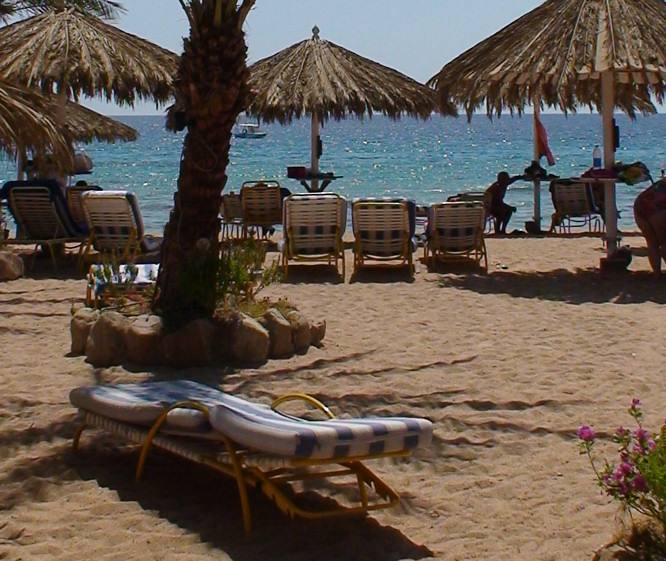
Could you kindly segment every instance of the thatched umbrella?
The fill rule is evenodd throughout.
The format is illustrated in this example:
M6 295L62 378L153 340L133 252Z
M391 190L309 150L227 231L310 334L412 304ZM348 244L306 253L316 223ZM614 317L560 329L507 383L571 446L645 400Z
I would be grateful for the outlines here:
M109 101L131 104L138 98L165 102L171 95L171 85L177 70L178 56L171 52L74 8L62 8L52 10L0 28L0 75L30 86L39 86L48 95L55 89L76 100L81 93L89 97L102 96Z
M26 149L52 153L57 161L65 165L71 165L73 154L70 139L65 137L53 121L47 117L47 102L38 92L0 80L0 149L10 155L14 156Z
M266 121L291 122L294 117L311 116L312 142L311 171L314 176L310 190L318 191L318 161L320 153L319 124L331 118L338 120L348 115L360 116L381 113L395 119L405 114L426 119L436 108L433 92L418 82L392 69L363 57L319 37L319 30L315 25L312 38L296 44L249 66L250 77L251 101L247 112Z
M662 31L666 26L666 3L662 0L549 0L462 54L442 68L428 83L437 90L440 103L451 103L464 106L468 116L485 102L488 115L500 114L503 109L521 112L530 101L538 109L543 104L572 112L580 105L595 106L603 113L604 165L609 170L613 165L615 152L613 109L617 107L634 117L637 110L646 113L655 111L649 95L654 94L657 101L663 101L666 75L666 50ZM608 249L609 256L617 249L617 220L614 185L608 183L606 191L606 218Z
M72 101L67 101L65 115L65 128L69 136L73 141L89 143L95 140L102 142L112 142L116 140L133 141L138 138L138 132L130 126L105 116ZM49 100L49 106L53 112L56 108L56 104L53 100Z

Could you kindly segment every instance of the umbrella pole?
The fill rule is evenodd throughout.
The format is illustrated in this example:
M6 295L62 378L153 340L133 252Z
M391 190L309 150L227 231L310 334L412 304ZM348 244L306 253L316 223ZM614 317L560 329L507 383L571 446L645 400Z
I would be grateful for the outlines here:
M608 170L613 169L615 147L613 113L614 105L614 92L613 75L611 71L603 71L601 77L601 95L603 134L604 168ZM607 252L607 257L611 257L617 250L618 246L616 195L615 190L615 183L607 180L604 184L604 192Z
M312 175L317 175L319 171L319 122L317 114L313 112L311 119L311 171ZM319 180L316 178L312 178L309 191L314 192L319 192Z
M537 95L533 100L534 110L533 135L533 145L534 161L539 162L541 156L539 147L537 123L540 113L540 101ZM539 178L535 176L534 183L534 214L533 219L536 232L541 232L541 207L540 203L541 187Z

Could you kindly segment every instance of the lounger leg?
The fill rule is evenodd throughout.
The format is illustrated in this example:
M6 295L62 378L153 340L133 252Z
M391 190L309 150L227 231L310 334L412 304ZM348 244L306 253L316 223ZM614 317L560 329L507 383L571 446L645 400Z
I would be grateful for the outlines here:
M81 436L87 425L84 421L77 429L74 435L72 445L74 451L77 451Z
M208 418L209 414L208 409L203 405L196 402L187 401L173 404L164 410L157 419L147 434L146 439L142 447L135 476L136 483L140 482L145 464L147 454L153 439L162 426L171 410L181 408L194 409L202 412ZM230 456L240 495L245 532L249 534L251 529L251 522L249 502L242 466L232 442L226 436L221 435Z

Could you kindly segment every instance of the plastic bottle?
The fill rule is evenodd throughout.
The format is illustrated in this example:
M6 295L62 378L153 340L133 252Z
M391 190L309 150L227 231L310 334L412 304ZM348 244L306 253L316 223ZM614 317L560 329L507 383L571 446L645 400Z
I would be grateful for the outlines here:
M601 169L602 167L602 156L601 151L599 145L595 145L593 151L592 155L593 157L593 168L596 169Z

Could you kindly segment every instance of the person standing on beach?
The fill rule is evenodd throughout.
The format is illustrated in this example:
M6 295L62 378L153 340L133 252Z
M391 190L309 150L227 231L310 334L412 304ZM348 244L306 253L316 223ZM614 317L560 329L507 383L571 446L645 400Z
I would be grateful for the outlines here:
M506 229L512 214L516 211L516 207L506 204L504 200L508 186L517 181L523 179L522 175L511 177L506 171L498 172L497 180L488 187L485 192L485 198L486 212L495 219L495 234L506 234Z
M655 182L637 196L634 203L634 214L636 223L646 240L650 265L653 271L659 277L661 273L661 264L662 258L666 263L666 177Z

